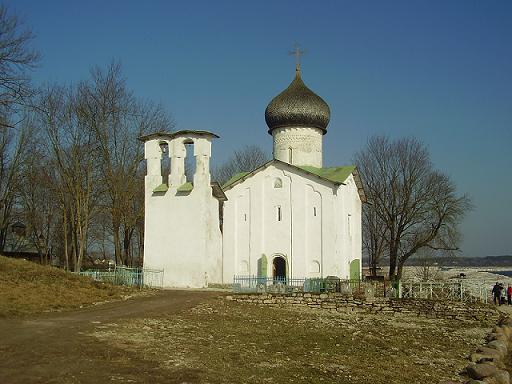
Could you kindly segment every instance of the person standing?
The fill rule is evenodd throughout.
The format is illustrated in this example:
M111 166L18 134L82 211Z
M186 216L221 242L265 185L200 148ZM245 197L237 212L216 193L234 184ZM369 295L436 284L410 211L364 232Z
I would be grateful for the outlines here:
M507 290L507 293L508 305L512 305L512 287L509 283Z
M497 305L495 304L501 305L501 296L502 288L498 282L496 282L496 283L492 290L494 304Z

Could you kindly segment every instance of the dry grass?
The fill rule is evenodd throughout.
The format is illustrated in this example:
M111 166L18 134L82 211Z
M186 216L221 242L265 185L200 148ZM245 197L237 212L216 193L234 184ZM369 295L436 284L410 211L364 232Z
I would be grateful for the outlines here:
M0 256L0 317L15 316L77 308L100 302L121 298L126 295L130 295L134 290L126 287L121 287L95 282L89 278L80 276L49 266L42 266L28 261L9 258Z
M488 325L474 322L465 322L413 317L395 317L384 315L343 314L307 309L291 309L265 308L218 299L201 305L188 312L168 318L151 318L131 320L121 324L100 325L94 333L95 337L118 348L134 351L142 358L156 362L187 382L216 383L383 383L429 383L458 378L457 374L467 363L467 355L482 343Z

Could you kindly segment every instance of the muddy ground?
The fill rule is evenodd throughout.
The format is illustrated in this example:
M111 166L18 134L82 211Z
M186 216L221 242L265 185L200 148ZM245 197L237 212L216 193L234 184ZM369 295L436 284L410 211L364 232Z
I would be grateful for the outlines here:
M158 361L145 360L137 349L120 348L98 340L89 334L103 323L127 322L148 317L157 318L169 318L176 314L194 307L206 299L219 296L217 292L171 291L163 291L154 296L112 303L77 311L40 315L36 317L20 319L0 319L0 384L57 383L91 383L98 384L114 382L123 383L179 383L186 382L188 377L194 377L193 372L184 371L178 374L161 367Z
M0 320L0 384L30 383L263 383L291 382L296 383L430 383L457 379L458 373L467 363L467 355L482 343L490 324L382 315L366 315L355 313L333 313L305 308L301 309L262 308L253 305L230 302L220 298L220 292L180 291L163 291L154 296L107 304L77 311L40 315L33 318Z

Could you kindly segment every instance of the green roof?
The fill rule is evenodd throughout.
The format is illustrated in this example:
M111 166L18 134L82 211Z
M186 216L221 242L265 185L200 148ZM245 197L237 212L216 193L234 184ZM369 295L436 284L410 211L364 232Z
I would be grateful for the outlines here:
M193 189L193 184L191 182L187 182L177 188L177 192L191 192Z
M250 173L251 172L241 172L234 175L227 181L223 184L223 188L234 183L240 179L241 179Z
M296 166L274 159L257 168L251 172L241 172L234 175L225 183L222 185L222 189L226 189L242 180L246 177L254 174L272 164L283 164L303 171L307 173L337 184L343 184L350 175L357 170L355 165L335 167L321 168L310 166Z
M164 184L161 184L153 190L154 193L158 193L167 192L168 188L167 184L163 183Z
M357 168L353 165L349 166L336 167L322 168L318 168L310 166L299 166L300 169L318 176L324 179L331 181L335 183L344 183L349 176Z

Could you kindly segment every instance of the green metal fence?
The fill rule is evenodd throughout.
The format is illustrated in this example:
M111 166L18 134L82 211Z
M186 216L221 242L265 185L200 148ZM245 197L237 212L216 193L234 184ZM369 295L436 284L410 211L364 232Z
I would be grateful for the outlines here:
M396 295L391 286L384 281L365 281L357 279L341 279L333 277L321 278L271 278L252 276L240 276L236 275L233 280L233 291L240 293L244 292L273 293L282 293L305 292L315 293L334 292L342 293L350 295L359 294L363 294L366 296L374 296L387 297Z
M114 269L108 270L88 270L79 272L79 275L83 276L87 276L97 281L106 282L117 285L123 285L139 287L159 288L163 288L163 275L164 271L161 270L142 268L115 267Z

